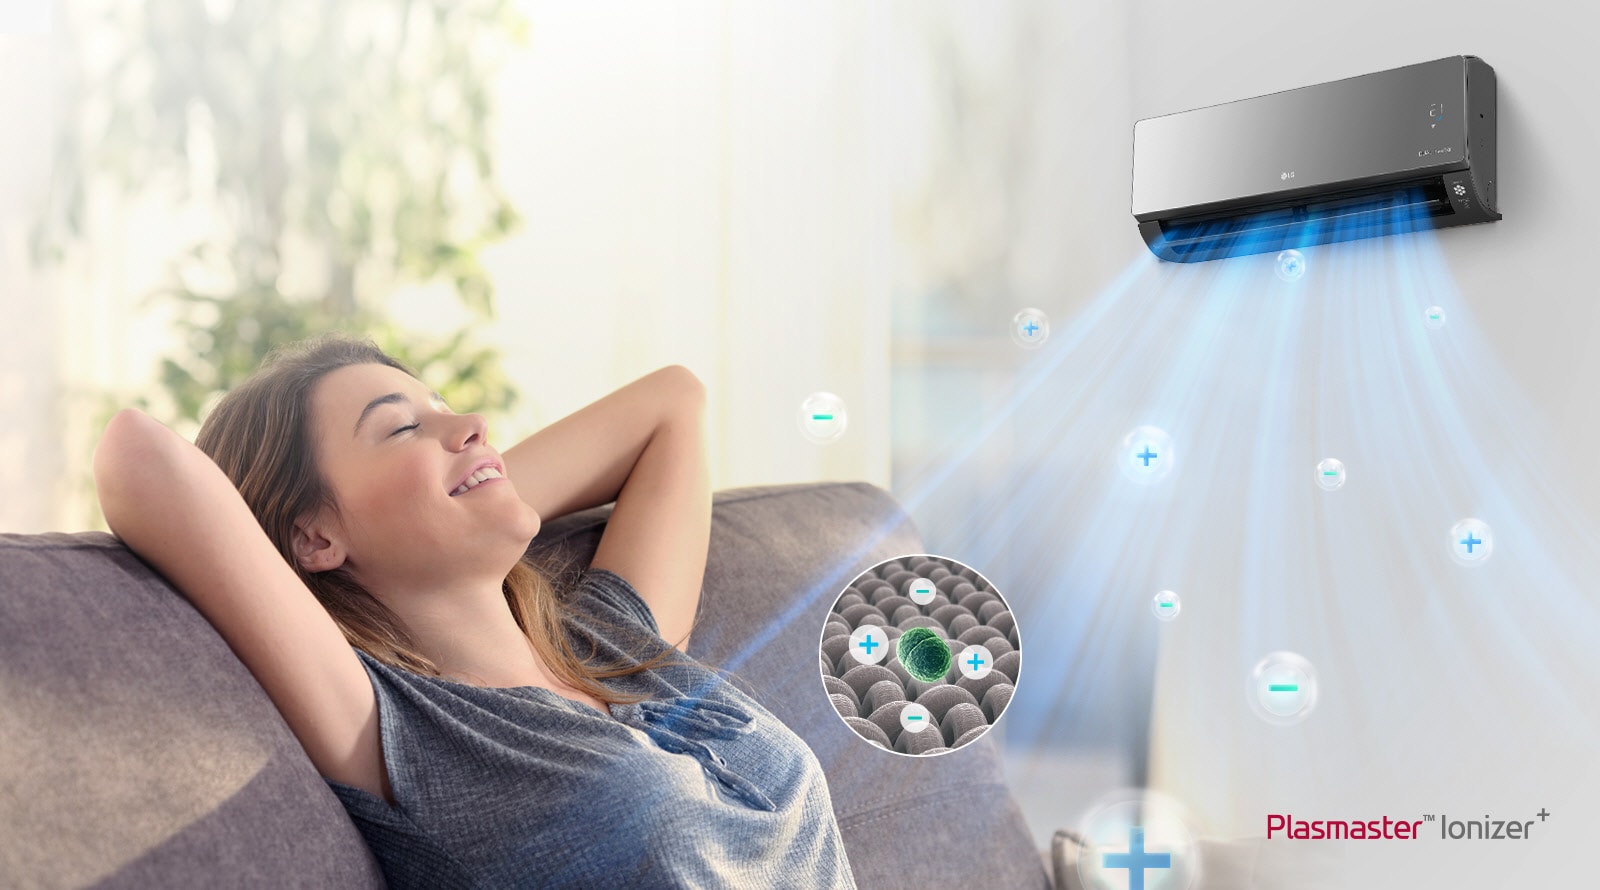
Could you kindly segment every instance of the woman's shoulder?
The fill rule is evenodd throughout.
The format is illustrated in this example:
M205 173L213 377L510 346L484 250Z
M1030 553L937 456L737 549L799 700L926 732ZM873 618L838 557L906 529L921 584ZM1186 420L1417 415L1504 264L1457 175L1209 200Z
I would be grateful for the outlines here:
M611 623L647 631L654 636L659 636L659 627L651 610L633 586L625 578L610 570L590 567L585 569L565 598L568 605L576 613L582 616L602 619Z

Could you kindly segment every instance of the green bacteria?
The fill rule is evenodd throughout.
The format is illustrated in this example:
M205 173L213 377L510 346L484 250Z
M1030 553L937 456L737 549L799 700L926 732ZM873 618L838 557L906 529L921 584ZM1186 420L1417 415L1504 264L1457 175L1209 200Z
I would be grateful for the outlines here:
M928 627L914 627L904 632L898 639L896 654L901 664L916 679L923 682L934 682L944 677L952 666L952 655L947 643Z

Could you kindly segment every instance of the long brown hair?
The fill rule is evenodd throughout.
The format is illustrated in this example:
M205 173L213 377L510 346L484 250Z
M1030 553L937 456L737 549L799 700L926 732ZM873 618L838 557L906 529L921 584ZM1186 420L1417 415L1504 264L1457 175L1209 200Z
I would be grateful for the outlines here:
M388 365L416 378L415 373L368 338L333 332L274 347L254 374L225 394L208 414L197 435L196 446L213 459L236 486L272 543L320 602L351 644L385 664L431 676L443 676L436 663L419 651L397 615L361 585L343 568L307 573L293 556L291 545L295 519L320 508L338 509L332 492L315 464L311 430L311 390L321 376L347 365L369 363ZM556 577L569 574L570 558L523 556L501 585L512 615L539 657L564 682L608 703L632 703L647 697L613 691L598 680L637 673L673 659L677 651L669 647L645 663L597 667L576 655L563 632L570 607L558 593Z

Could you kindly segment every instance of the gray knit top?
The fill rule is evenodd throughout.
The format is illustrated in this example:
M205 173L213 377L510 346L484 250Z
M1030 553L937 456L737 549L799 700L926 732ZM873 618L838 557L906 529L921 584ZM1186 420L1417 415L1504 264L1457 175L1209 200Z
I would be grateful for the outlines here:
M381 865L391 888L614 887L766 887L855 888L820 762L800 738L761 706L708 667L680 654L674 662L641 673L600 681L612 689L653 695L641 703L611 705L612 715L542 687L484 688L391 667L356 649L377 693L382 747L396 806L365 790L324 779L349 813ZM650 609L628 582L610 571L589 569L567 597L576 615L566 630L576 653L602 663L644 661L666 648Z

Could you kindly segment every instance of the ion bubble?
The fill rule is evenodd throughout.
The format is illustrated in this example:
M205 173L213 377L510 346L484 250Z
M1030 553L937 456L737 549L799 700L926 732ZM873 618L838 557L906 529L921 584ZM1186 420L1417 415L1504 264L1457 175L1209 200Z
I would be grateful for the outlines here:
M1305 271L1305 257L1297 250L1290 249L1278 253L1276 261L1276 271L1279 278L1285 281L1294 281L1302 277Z
M1492 552L1493 542L1492 532L1487 524L1475 518L1466 518L1455 524L1451 529L1450 542L1452 557L1458 562L1464 565L1478 565L1486 561Z
M835 441L843 435L847 422L847 413L843 400L830 392L815 392L802 401L798 418L802 434L810 441L816 444L826 444Z
M1181 610L1181 602L1178 595L1174 591L1164 590L1155 595L1152 602L1152 611L1159 620L1170 621L1175 619Z
M957 659L962 676L972 680L981 680L988 676L993 667L994 657L989 649L981 643L973 643L965 646L960 652Z
M1124 473L1132 480L1142 483L1150 483L1165 477L1175 462L1175 451L1172 438L1164 431L1152 426L1141 426L1129 433L1122 442L1120 462Z
M1331 491L1342 487L1346 480L1346 470L1341 461L1328 457L1316 465L1316 480L1318 485L1325 490Z
M1251 706L1262 719L1278 725L1290 725L1303 720L1314 708L1317 697L1317 682L1316 671L1309 661L1294 652L1280 651L1265 656L1252 671L1248 688L1248 696Z
M888 654L888 636L880 627L870 624L862 624L851 633L849 643L851 656L860 664L875 664L883 660Z
M1116 890L1137 886L1152 890L1181 890L1202 884L1201 857L1190 828L1187 810L1174 798L1147 789L1118 789L1095 800L1077 826L1081 841L1077 862L1077 875L1084 890ZM1132 874L1141 875L1135 883Z
M1025 308L1014 316L1011 323L1011 337L1020 347L1032 349L1042 345L1049 333L1049 319L1043 311L1033 308Z
M924 706L913 702L906 705L900 712L900 720L903 730L915 733L923 731L934 724L931 712Z

